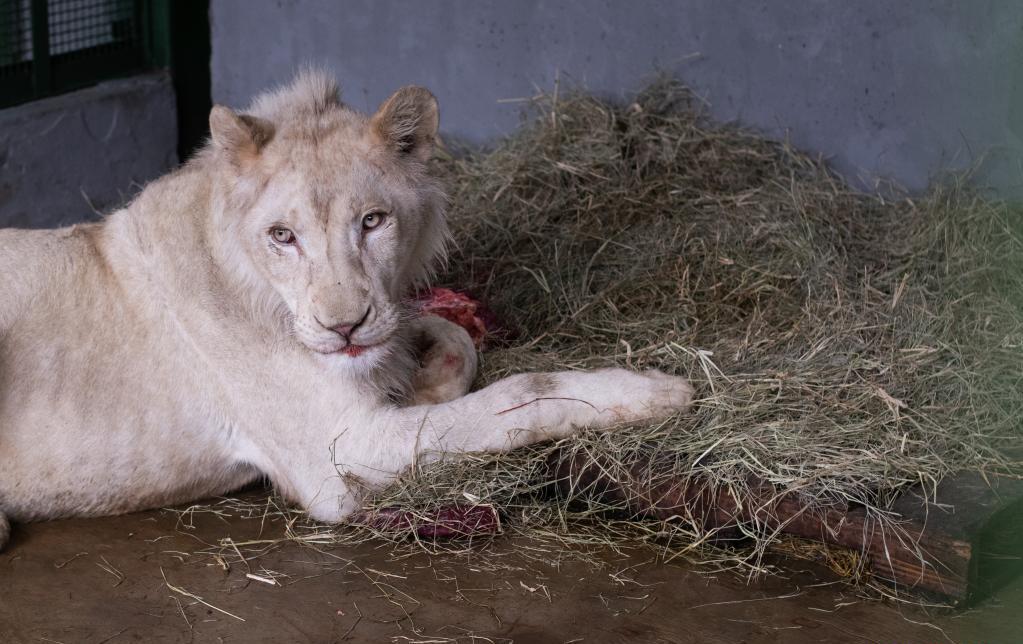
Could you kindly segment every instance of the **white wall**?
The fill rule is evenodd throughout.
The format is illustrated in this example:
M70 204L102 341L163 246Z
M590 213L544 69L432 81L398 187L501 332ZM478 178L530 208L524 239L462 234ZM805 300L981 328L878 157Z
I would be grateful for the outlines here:
M620 97L638 89L656 68L678 75L708 99L715 118L738 121L827 156L844 173L889 176L912 189L922 189L935 171L970 166L987 156L979 178L1005 194L1023 194L1023 2L1016 0L800 0L794 3L769 0L430 0L281 0L275 1L211 0L213 100L241 107L260 89L286 80L298 65L312 60L336 69L348 101L360 109L373 109L391 90L409 82L428 86L440 97L443 130L478 143L512 130L519 121L518 106L498 101L532 95L536 87L549 88L558 73L603 94Z

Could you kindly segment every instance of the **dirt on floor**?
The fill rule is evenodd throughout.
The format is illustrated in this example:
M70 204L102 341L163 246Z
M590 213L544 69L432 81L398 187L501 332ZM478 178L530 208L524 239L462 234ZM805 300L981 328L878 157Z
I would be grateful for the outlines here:
M185 514L164 510L103 519L58 521L18 526L9 548L0 554L0 642L120 643L125 642L396 642L405 643L490 642L549 643L582 642L880 642L1023 642L1023 582L1018 581L994 598L969 611L925 610L915 606L865 600L823 568L804 562L786 561L782 573L750 582L732 572L709 574L683 563L656 563L649 549L630 553L598 552L594 561L584 562L571 551L554 551L527 540L507 537L459 555L431 555L421 552L396 553L389 544L365 544L357 547L282 545L253 558L240 557L229 544L216 555L201 552L207 547L279 537L285 528L280 522L251 520L211 513Z

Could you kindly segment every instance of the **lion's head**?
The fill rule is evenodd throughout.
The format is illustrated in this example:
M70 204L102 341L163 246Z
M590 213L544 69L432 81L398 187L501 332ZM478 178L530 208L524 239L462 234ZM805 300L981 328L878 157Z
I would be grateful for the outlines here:
M409 86L394 93L370 118L341 104L336 84L324 73L305 71L288 86L258 97L242 115L217 105L210 114L211 144L205 154L214 173L214 225L224 248L222 258L247 285L286 305L296 339L311 350L357 364L385 354L396 333L403 315L402 303L416 283L426 278L443 251L447 233L443 210L445 199L437 181L427 171L438 124L437 102L428 90Z

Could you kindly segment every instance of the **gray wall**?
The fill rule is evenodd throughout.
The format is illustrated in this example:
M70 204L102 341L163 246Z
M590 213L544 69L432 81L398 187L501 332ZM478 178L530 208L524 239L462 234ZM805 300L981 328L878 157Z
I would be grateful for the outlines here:
M0 227L51 227L96 218L96 211L105 212L119 205L136 192L139 185L158 176L176 164L177 131L174 94L169 77L164 73L108 82L76 92L0 110Z
M519 121L519 106L497 101L532 95L536 87L550 88L558 73L602 94L623 97L640 88L656 68L676 74L709 101L714 118L737 121L829 157L836 168L852 177L889 177L915 191L925 187L933 173L982 163L978 181L995 186L1002 195L1023 195L1023 0L808 0L781 2L767 0L645 1L445 0L282 0L256 3L243 0L211 0L213 97L216 102L242 107L260 88L284 81L303 62L325 63L337 72L349 103L369 111L399 85L413 83L429 86L441 101L443 130L477 143L512 130Z

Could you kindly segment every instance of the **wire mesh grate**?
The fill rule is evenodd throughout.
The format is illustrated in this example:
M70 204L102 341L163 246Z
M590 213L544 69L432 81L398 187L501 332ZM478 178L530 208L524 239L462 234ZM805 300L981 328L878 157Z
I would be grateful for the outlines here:
M137 44L139 30L135 19L134 3L130 0L49 0L49 50L52 56L102 47L107 50L129 48Z
M151 69L166 57L165 40L159 41L158 50L153 45L154 32L165 39L167 34L167 6L154 4L152 0L0 0L0 107L6 106L87 86L101 81Z
M8 72L24 71L32 57L31 19L29 0L0 0L0 78Z

